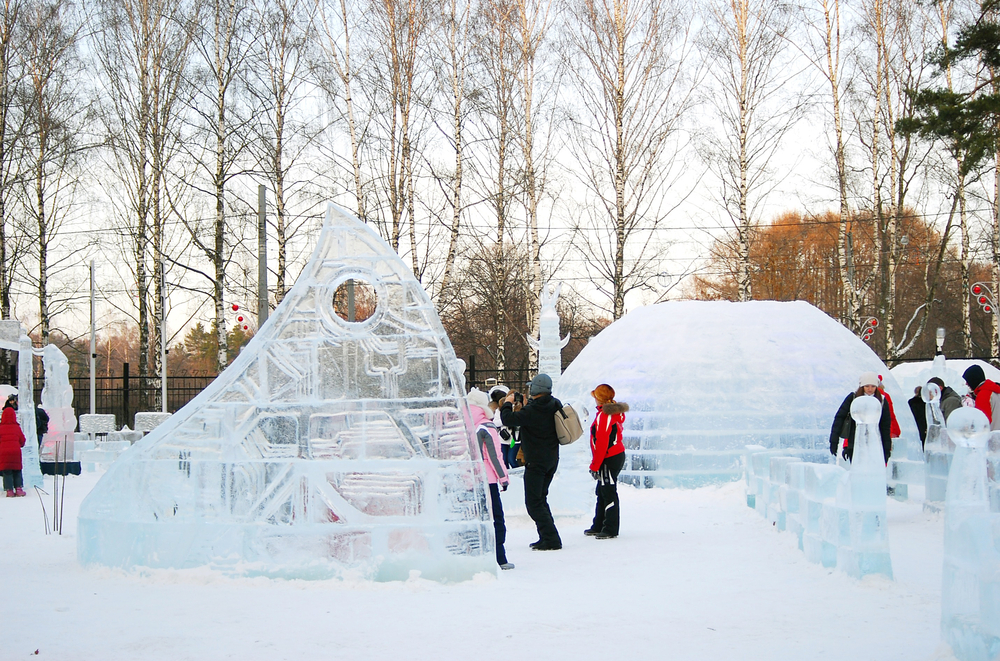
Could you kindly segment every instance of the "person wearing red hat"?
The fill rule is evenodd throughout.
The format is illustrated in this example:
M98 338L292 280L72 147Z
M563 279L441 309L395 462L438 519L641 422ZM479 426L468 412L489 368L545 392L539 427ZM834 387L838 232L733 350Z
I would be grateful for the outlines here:
M618 536L620 527L620 507L617 489L618 476L625 464L625 456L622 435L625 414L629 408L627 404L616 402L614 389L609 384L601 384L591 393L597 405L597 413L590 429L592 457L589 471L597 482L595 491L597 499L594 518L591 527L583 532L587 535L602 539L614 538Z

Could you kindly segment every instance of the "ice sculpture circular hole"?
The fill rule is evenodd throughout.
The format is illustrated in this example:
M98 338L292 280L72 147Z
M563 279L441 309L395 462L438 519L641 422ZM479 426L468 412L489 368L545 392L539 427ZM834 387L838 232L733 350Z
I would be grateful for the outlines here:
M333 298L333 310L343 321L359 323L367 320L376 312L377 298L375 287L370 283L360 279L349 279L338 285Z

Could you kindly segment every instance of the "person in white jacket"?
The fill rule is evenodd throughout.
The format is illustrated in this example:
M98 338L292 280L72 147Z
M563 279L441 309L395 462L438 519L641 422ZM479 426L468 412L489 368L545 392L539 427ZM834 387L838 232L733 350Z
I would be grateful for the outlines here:
M496 426L492 420L493 412L490 406L490 396L474 387L466 397L470 412L473 433L483 461L491 498L496 542L496 559L500 568L506 570L513 569L514 565L507 560L505 549L506 530L502 503L500 497L500 490L506 490L509 483L509 477L502 456L502 443Z

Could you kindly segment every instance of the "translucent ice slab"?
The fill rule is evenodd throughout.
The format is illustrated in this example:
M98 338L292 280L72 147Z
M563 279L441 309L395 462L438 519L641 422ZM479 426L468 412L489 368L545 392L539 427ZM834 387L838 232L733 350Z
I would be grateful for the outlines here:
M209 565L235 573L315 578L353 574L380 580L406 579L413 569L434 580L461 580L481 571L495 571L494 542L483 473L466 429L461 368L429 298L411 272L384 241L363 224L331 204L316 250L294 287L231 366L194 400L125 453L108 471L81 505L78 533L78 559L85 564L183 568Z
M942 590L942 635L960 661L994 661L1000 654L1000 515L989 512L986 453L990 432L987 417L978 409L963 407L952 413L947 422L948 434L956 446L948 477L945 507L944 559Z

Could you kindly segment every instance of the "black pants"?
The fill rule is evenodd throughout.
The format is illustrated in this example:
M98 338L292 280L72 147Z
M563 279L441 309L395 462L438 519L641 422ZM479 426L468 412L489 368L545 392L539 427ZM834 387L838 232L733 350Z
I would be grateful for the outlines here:
M617 488L618 476L625 464L625 452L606 458L601 465L595 491L597 498L594 520L590 529L612 535L618 535L620 524L620 509Z
M505 544L506 532L504 514L502 504L500 497L500 490L498 484L489 484L492 506L496 545L496 557L498 565L502 565L507 563L504 544Z
M557 468L557 464L549 468L535 464L527 464L523 475L526 511L535 523L539 537L539 541L546 545L552 545L561 546L561 541L550 510L547 501L548 490Z
M13 490L17 488L23 488L23 483L22 470L18 469L16 470L6 470L0 471L2 474L3 490Z

